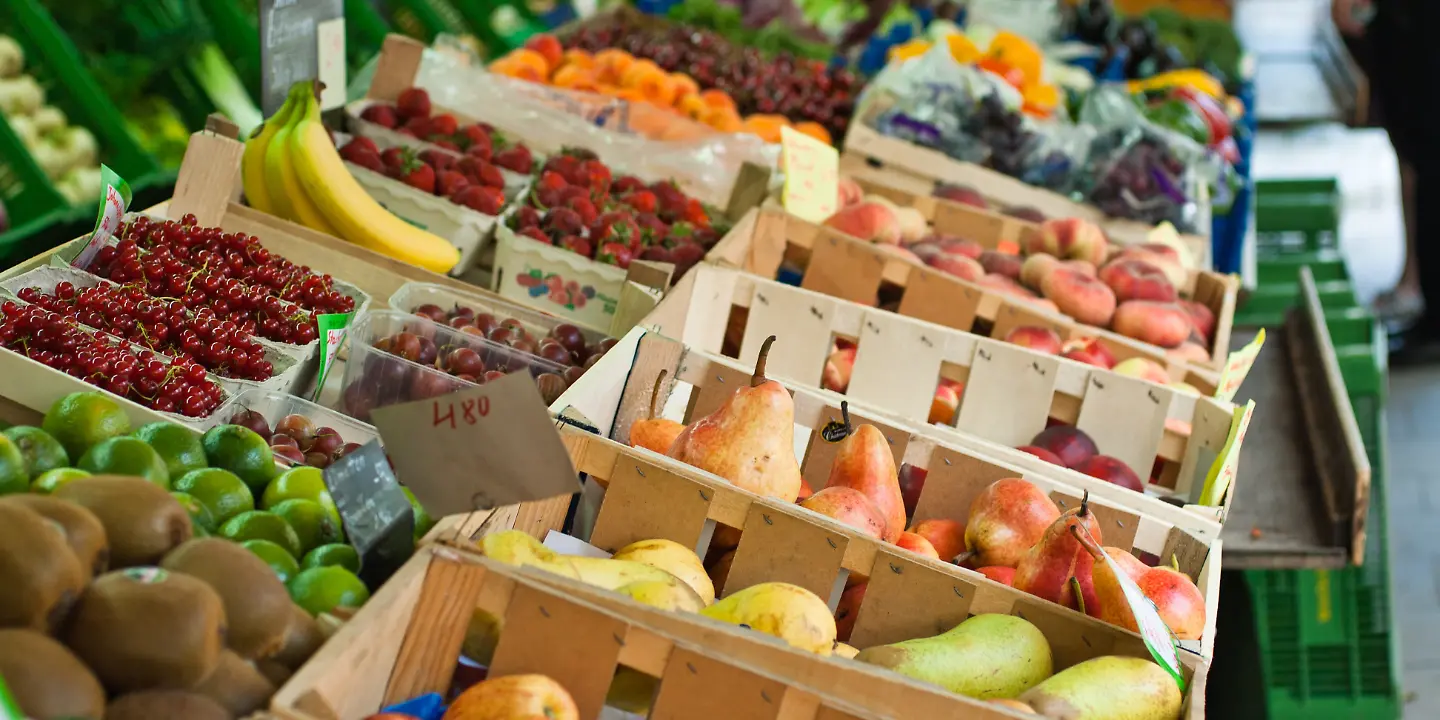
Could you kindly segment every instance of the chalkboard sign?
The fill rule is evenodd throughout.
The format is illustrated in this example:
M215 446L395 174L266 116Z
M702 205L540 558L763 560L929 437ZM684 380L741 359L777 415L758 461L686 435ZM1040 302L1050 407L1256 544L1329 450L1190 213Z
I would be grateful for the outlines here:
M299 81L317 78L328 85L322 100L322 110L337 106L336 96L343 105L345 56L344 39L344 0L259 0L259 15L262 97L262 109L268 118L285 102L290 86Z
M414 521L412 508L401 488L378 441L372 441L323 469L323 479L339 511L347 539L361 557L360 577L369 587L375 588L397 570L414 552Z

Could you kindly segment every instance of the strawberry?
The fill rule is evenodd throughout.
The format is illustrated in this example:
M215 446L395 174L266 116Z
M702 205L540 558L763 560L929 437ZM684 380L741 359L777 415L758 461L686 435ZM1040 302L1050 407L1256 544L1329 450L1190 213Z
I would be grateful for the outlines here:
M380 149L373 140L367 137L357 135L352 137L350 141L346 144L345 148L356 147L368 150L378 155L380 153Z
M642 243L647 245L658 244L660 240L666 237L670 231L670 227L652 213L641 213L635 217L637 226L641 229L642 237Z
M430 120L426 117L413 117L406 121L403 128L411 131L421 138L428 138L430 134Z
M615 242L629 246L638 246L640 241L640 230L631 216L624 212L612 211L603 214L590 225L590 237L597 243Z
M472 184L463 174L452 170L439 171L437 178L436 189L437 194L447 197L452 197L460 191L468 187Z
M595 259L602 264L609 264L617 266L623 269L629 267L633 258L632 250L628 245L617 242L609 242L601 245Z
M579 214L574 210L562 207L558 207L551 210L544 218L541 224L544 229L552 231L562 235L580 235L584 230L584 225Z
M635 176L625 175L614 180L611 187L612 192L618 195L628 194L637 190L646 190L647 186L644 182Z
M534 164L532 156L528 148L522 145L517 145L494 154L493 161L496 165L514 172L527 175L531 173Z
M592 253L592 247L590 242L586 239L577 235L567 235L561 239L560 246L577 254L587 258L591 257Z
M476 131L473 135L469 135L470 144L465 151L467 154L483 160L491 161L493 153L493 147L491 139L481 131L473 125L466 129L472 131Z
M406 119L415 118L428 118L432 111L430 99L427 92L423 89L412 87L401 92L398 98L397 103L399 114Z
M651 245L642 250L637 259L642 260L667 263L672 262L669 249L658 245Z
M435 169L437 173L453 169L456 158L452 155L433 149L426 149L418 153L418 158Z
M556 155L549 158L542 167L542 172L553 172L565 178L570 184L585 185L583 178L579 175L580 161L569 155Z
M528 227L518 232L519 235L525 236L547 245L555 245L554 240L537 227Z
M539 212L535 208L527 206L520 206L512 215L510 219L512 229L538 228L541 223L541 218Z
M503 189L505 186L505 178L498 168L492 164L482 160L477 162L476 177L478 183L489 187L493 187Z
M375 172L385 174L386 167L378 154L362 148L352 151L348 154L342 153L347 161L354 164Z
M612 174L609 168L600 161L592 159L583 162L577 172L577 183L589 187L595 194L603 196L609 192L612 182Z
M631 207L638 213L653 214L657 210L658 200L654 193L647 190L641 190L629 194L623 197L623 202Z
M400 127L395 129L395 133L420 140L420 135L415 132L412 128L406 127Z
M504 203L504 195L493 188L472 185L466 187L451 197L451 201L487 215L499 215Z
M397 147L393 147L383 151L380 156L386 168L398 168L407 163L407 153L405 148Z
M458 132L458 122L452 114L446 113L441 113L430 118L430 127L432 135L453 136Z
M710 223L709 215L704 206L697 198L688 198L682 219L698 227L709 227Z
M460 128L459 132L468 142L467 147L482 143L490 146L490 137L488 132L478 124L470 124Z
M573 157L582 162L586 161L597 160L598 156L594 151L581 147L566 147L562 149L562 154Z
M543 172L536 187L540 189L551 189L559 191L565 189L569 184L563 176L555 171L547 171Z
M590 198L590 194L584 186L571 185L561 189L559 195L558 204L564 206L569 204L573 200L579 198Z
M529 196L529 201L531 205L542 210L558 206L560 198L560 190L552 188L534 188Z
M411 162L399 169L400 180L410 186L428 193L434 194L436 187L436 176L433 168L416 160L411 160Z
M705 251L702 247L693 243L683 243L669 250L671 260L676 266L675 273L677 277L704 259Z
M720 238L720 233L712 227L695 228L691 236L691 238L698 244L707 249L714 245Z
M442 148L451 152L459 152L459 147L455 143L448 139L436 139L433 135L430 142L440 148Z
M396 128L400 123L395 107L382 104L375 104L366 108L361 114L361 119L390 129Z
M568 207L578 213L586 226L588 226L595 221L598 216L598 211L592 201L587 197L569 197L564 203L564 207Z

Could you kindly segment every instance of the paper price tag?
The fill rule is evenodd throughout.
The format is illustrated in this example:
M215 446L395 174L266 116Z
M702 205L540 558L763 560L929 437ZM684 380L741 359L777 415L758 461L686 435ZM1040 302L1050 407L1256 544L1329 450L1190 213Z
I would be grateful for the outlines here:
M522 370L484 385L433 398L375 409L371 415L405 485L433 517L458 514L576 493L582 489L572 463L530 374Z
M71 264L75 267L83 269L88 266L93 259L115 233L132 199L132 194L127 182L107 166L101 165L103 190L95 227L89 240Z
M360 577L373 589L396 571L414 552L414 525L413 510L391 469L385 453L378 442L373 441L333 463L322 471L322 477L340 513L347 539L361 557Z
M1176 638L1159 614L1154 604L1109 555L1102 550L1102 556L1117 579L1135 620L1143 641L1157 663L1169 673L1177 683L1182 693L1185 689L1185 683L1178 655L1178 646Z
M1233 423L1225 445L1216 461L1207 474L1200 498L1199 504L1206 506L1218 506L1223 499L1226 491L1235 478L1244 438L1252 417L1255 406L1254 400L1250 400L1244 407L1236 408Z
M325 111L344 105L346 97L346 41L344 16L321 22L316 26L318 69L317 77L324 86L320 96L321 110Z
M329 370L343 342L349 323L352 318L352 313L319 314L316 319L319 332L320 353L315 392L312 400L317 401L323 391Z
M835 148L805 134L786 127L782 127L781 155L785 176L781 202L787 211L808 221L818 223L823 221L836 211L838 203L839 155Z
M1229 355L1221 374L1214 397L1221 400L1229 402L1233 399L1255 361L1265 341L1265 331L1263 327L1252 342Z

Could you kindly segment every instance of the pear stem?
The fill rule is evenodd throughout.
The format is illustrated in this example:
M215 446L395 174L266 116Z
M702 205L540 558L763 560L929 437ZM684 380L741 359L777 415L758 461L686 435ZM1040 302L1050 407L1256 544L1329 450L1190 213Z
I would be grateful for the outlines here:
M958 566L964 567L967 562L977 554L973 551L969 551L967 550L956 555L951 561Z
M771 346L776 341L776 336L772 335L765 340L758 354L752 377L751 387L757 387L766 382L765 371L766 362Z
M1096 560L1100 560L1102 556L1103 551L1094 540L1082 526L1077 524L1071 524L1068 529L1073 538Z
M848 410L848 401L842 401L841 405L842 421L845 427L847 437L853 433L853 428Z
M1075 576L1071 576L1069 581L1074 599L1077 604L1079 612L1083 614L1087 614L1083 593L1078 580Z
M658 374L652 389L652 395L649 402L649 419L655 419L657 415L657 409L656 405L663 381L667 374L667 369L661 369Z
M1078 515L1080 517L1084 517L1088 515L1088 490L1085 490L1082 497L1082 501Z
M1179 572L1178 559L1176 555L1172 553L1171 562L1170 564L1172 569L1177 572Z

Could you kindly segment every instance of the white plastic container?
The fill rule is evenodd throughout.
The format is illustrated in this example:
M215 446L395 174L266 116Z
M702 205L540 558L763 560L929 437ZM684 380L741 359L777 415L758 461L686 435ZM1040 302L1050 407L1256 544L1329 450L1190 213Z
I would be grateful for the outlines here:
M317 428L326 427L334 429L345 443L365 444L380 438L376 428L334 410L290 394L255 388L240 393L212 417L212 426L231 423L239 411L246 410L261 413L272 430L279 421L288 415L299 414L310 420ZM277 455L276 461L288 465L295 464Z

